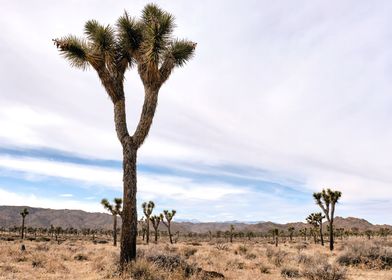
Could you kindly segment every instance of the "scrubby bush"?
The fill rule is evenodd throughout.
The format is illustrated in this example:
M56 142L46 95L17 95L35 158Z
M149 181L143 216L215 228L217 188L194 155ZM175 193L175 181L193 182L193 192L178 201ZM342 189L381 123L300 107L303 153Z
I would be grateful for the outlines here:
M392 248L383 245L383 244L375 242L369 242L365 243L359 242L354 242L347 245L346 250L339 256L337 260L339 264L347 266L357 266L374 269L388 269L392 268Z
M332 265L327 262L323 263L309 266L306 266L306 267L302 273L304 277L305 277L310 280L342 280L346 279L346 270L343 268L337 265L336 264Z
M260 272L263 274L270 274L271 272L270 270L271 268L263 264L261 264L260 267Z
M285 267L281 269L281 276L285 278L298 278L300 277L300 273L298 268L292 267Z
M284 262L287 258L289 254L288 252L281 249L277 249L269 247L268 246L266 253L266 255L268 258L275 266L280 267Z

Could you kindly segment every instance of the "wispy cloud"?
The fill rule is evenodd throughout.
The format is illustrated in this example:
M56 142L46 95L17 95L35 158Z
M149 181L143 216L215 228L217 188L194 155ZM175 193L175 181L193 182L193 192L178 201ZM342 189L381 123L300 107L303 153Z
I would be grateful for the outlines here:
M198 41L196 57L187 67L175 72L161 90L158 109L151 132L138 157L140 165L161 166L179 173L140 172L140 191L143 196L166 199L174 196L184 200L212 201L223 209L213 215L232 213L228 204L220 204L220 200L230 201L229 197L238 197L250 205L259 190L263 202L267 191L271 193L270 199L283 218L285 210L281 206L286 200L273 200L284 194L260 184L249 184L250 178L288 187L299 195L309 194L308 204L312 203L311 192L326 187L335 187L343 191L342 208L350 215L356 215L355 203L366 203L373 219L384 218L376 200L385 199L391 201L392 134L390 128L392 100L390 83L392 55L390 51L391 2L346 1L342 3L306 2L272 2L251 0L245 5L239 1L199 1L186 6L180 1L157 1L176 16L179 26L177 35ZM91 17L112 24L125 8L136 14L144 5L145 1L133 1L131 8L126 0L110 3L80 4L78 11L69 1L56 6L47 0L40 0L30 4L13 2L0 11L0 22L4 31L0 40L0 78L0 146L18 149L55 149L93 161L97 159L121 160L121 148L114 134L112 106L94 73L70 69L51 44L50 38L70 33L81 34L84 22ZM23 158L1 155L0 166L8 172L18 172L28 180L40 180L49 177L76 181L84 187L101 185L114 191L121 191L121 169L46 160L31 157ZM139 117L142 100L142 85L134 71L127 76L126 89L128 123L132 132ZM194 209L200 210L199 205L190 203ZM71 10L73 18L66 16Z

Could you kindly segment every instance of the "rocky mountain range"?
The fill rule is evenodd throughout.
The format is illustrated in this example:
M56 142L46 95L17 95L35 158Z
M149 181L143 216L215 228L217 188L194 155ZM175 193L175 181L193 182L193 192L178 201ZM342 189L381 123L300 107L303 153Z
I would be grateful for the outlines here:
M56 227L83 229L81 228L100 229L111 229L113 220L111 215L103 213L92 213L79 210L58 210L39 208L24 206L0 206L0 228L7 228L15 226L20 226L21 220L20 211L25 207L29 210L29 214L26 219L26 227L42 227L47 228L52 225ZM281 230L287 230L290 226L297 229L310 226L303 222L281 224L270 222L242 222L238 221L222 222L200 222L192 220L193 221L179 221L173 223L173 230L185 233L189 232L200 233L223 231L229 230L232 223L235 227L236 231L240 231L267 232L272 229L277 228ZM392 230L392 226L386 225L374 225L363 219L351 217L344 218L340 217L335 217L335 228L343 228L347 230L355 228L361 231L368 229L377 230L382 227L386 227Z

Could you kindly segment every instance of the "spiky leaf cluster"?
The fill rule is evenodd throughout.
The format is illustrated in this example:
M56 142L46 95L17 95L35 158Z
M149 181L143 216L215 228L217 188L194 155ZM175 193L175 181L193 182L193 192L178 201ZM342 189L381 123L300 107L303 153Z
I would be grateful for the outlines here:
M152 213L155 206L155 203L152 201L148 201L150 202L144 202L142 205L143 211L145 215L145 216L149 218Z
M120 198L114 198L114 203L113 205L109 203L109 201L105 198L101 200L101 203L104 207L107 210L113 215L122 215L122 199Z
M20 214L23 218L27 216L29 213L28 209L26 208L24 208L20 213Z
M171 14L161 9L156 4L147 4L142 12L142 16L138 19L129 16L127 12L117 20L115 26L103 25L95 20L88 20L84 27L85 39L70 35L53 40L56 46L64 57L70 62L71 66L85 70L91 65L97 72L111 99L115 101L122 97L118 92L109 92L108 88L122 84L125 71L135 63L137 64L139 73L145 86L158 88L167 80L174 68L183 66L193 55L196 44L188 40L173 38L173 32L175 27L174 18Z

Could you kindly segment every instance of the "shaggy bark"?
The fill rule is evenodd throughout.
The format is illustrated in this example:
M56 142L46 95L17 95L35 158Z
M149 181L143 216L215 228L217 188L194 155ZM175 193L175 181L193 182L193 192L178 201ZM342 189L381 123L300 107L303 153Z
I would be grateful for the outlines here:
M113 220L114 218L113 225L113 245L116 246L117 246L117 215L113 215Z

